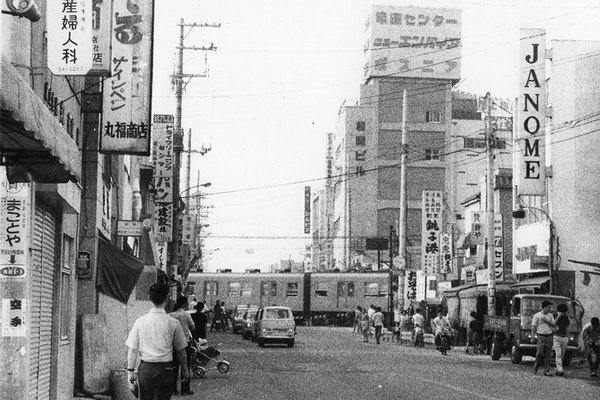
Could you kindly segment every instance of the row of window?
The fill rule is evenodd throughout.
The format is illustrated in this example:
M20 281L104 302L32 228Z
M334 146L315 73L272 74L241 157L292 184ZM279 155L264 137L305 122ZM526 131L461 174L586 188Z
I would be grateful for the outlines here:
M252 284L249 282L229 282L227 285L227 293L229 297L248 297L252 295ZM364 297L380 297L388 295L388 285L376 282L364 282ZM355 286L354 282L338 282L337 289L337 297L355 297ZM272 297L277 296L278 288L277 282L271 281L261 282L260 289L260 293L261 297L267 296ZM297 297L299 294L299 282L288 282L284 284L286 297ZM329 284L325 282L317 282L315 289L315 296L325 297L329 296ZM205 282L205 294L208 296L219 296L218 282Z
M440 123L441 121L441 113L438 111L426 111L425 114L425 122L428 123ZM364 121L357 121L356 124L356 131L366 131L366 122Z
M426 148L425 151L425 155L424 160L439 160L440 158L440 150L437 148ZM366 161L366 155L367 151L366 150L358 151L359 150L355 151L355 161Z

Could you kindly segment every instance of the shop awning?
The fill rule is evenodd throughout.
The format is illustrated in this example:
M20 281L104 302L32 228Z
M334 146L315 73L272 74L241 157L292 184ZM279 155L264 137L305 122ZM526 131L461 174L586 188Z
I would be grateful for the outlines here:
M32 89L5 57L1 58L0 78L0 164L7 166L9 177L11 176L11 169L23 167L31 174L34 181L40 183L64 183L70 181L79 181L81 177L81 156L76 142L68 134L43 101Z
M512 285L513 288L538 288L540 287L549 281L549 277L547 276L540 276L542 277L537 277L529 278L522 280Z
M143 270L143 266L141 262L131 255L124 252L103 238L99 238L98 245L97 270L97 279L96 286L101 293L114 298L124 303L127 303L130 295L138 280Z

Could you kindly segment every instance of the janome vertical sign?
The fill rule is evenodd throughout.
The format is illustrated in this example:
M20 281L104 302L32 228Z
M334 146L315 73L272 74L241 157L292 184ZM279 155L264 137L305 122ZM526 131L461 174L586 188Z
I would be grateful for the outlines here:
M544 139L545 129L546 107L545 60L546 47L545 43L546 37L544 30L536 29L521 29L520 33L519 86L519 93L517 114L516 139L516 163L517 183L519 190L519 194L532 195L543 195L545 184L545 146Z

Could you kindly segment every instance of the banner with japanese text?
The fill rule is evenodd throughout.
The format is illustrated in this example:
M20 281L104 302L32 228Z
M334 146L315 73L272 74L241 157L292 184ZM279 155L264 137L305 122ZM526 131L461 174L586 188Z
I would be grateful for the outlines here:
M450 274L453 272L452 253L452 242L450 234L442 234L440 237L440 271L438 271L442 274Z
M100 146L100 153L114 153L142 155L146 156L150 154L151 91L152 85L152 53L154 4L153 0L114 0L111 20L112 26L112 34L111 41L112 49L110 69L111 75L103 84L103 113Z
M422 271L427 275L434 275L438 270L440 254L440 238L442 221L443 205L443 196L442 191L430 190L423 190L422 196Z
M311 213L311 187L309 186L305 186L304 199L304 231L305 235L310 233Z
M0 280L12 280L17 279L22 280L28 275L27 258L29 250L29 233L31 221L30 198L30 184L26 183L18 183L10 184L4 175L0 183L0 230L1 234L0 243Z
M92 68L88 74L100 76L110 76L111 38L112 0L91 0L92 4Z
M154 140L152 161L154 169L154 183L155 193L154 200L158 203L168 203L173 201L173 189L172 187L174 174L173 167L174 150L173 143L173 137L174 119L173 115L154 115L152 129Z
M70 1L56 1L46 2L47 55L48 68L54 75L86 75L92 67L92 20L91 15L92 0L74 0Z
M171 242L173 237L173 203L155 203L154 222L154 231L155 237L157 242Z
M194 224L192 220L196 216L190 215L183 215L182 224L182 235L181 240L182 244L187 245L192 245L194 236Z
M482 245L484 244L484 223L483 221L484 213L477 211L473 211L471 215L471 235L470 242L471 244Z
M503 222L501 213L496 213L494 216L494 249L495 277L496 281L504 281L504 265L503 242L503 228L502 224Z

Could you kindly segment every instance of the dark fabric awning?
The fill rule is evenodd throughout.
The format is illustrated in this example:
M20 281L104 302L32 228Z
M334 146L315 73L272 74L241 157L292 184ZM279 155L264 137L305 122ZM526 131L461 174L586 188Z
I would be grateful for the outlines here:
M5 57L2 57L0 72L1 79L0 96L0 163L7 166L9 174L11 169L22 165L32 176L34 181L40 183L64 183L70 181L79 181L81 177L81 155L75 141L68 134L43 101L32 89Z
M512 285L513 288L538 288L549 281L549 276L542 276L540 277L528 278L520 281Z
M96 286L101 293L114 298L124 303L127 303L130 295L138 280L143 270L143 266L139 260L119 249L105 239L99 238L98 249L97 281Z

